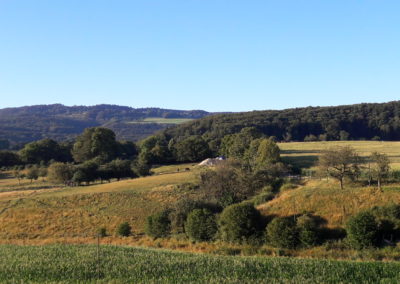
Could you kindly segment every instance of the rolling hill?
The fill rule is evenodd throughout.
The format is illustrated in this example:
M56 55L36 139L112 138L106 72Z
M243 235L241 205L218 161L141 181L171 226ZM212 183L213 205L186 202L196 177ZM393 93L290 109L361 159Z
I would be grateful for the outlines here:
M188 111L153 108L133 108L124 106L110 105L82 106L74 106L70 107L59 104L41 105L0 109L0 140L8 140L13 144L29 142L46 138L54 139L59 141L72 139L79 134L87 127L102 126L112 129L120 140L132 140L137 141L167 127L187 121L204 117L211 114L205 111L197 110Z

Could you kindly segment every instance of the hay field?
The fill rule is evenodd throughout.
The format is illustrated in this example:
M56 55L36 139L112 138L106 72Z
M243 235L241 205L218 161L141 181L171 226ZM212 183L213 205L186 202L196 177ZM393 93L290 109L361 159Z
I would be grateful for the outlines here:
M365 157L376 151L387 154L391 159L393 169L400 169L400 142L372 141L327 141L325 142L300 142L280 143L278 144L281 150L281 155L285 161L292 163L297 166L305 168L310 168L314 166L318 159L318 156L322 151L331 147L344 146L350 146L356 149L356 150L361 156Z

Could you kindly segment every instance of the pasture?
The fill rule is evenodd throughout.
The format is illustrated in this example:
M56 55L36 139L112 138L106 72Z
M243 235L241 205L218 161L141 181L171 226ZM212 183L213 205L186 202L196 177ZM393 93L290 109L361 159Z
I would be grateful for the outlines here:
M318 160L318 157L322 151L332 147L345 146L350 146L356 149L361 157L365 157L376 151L387 154L391 160L393 169L400 169L400 142L372 141L328 141L326 142L301 142L279 143L278 145L281 150L281 155L286 162L290 162L296 166L304 168L312 168Z
M148 123L167 124L174 124L176 125L185 123L193 120L194 119L186 118L166 118L156 117L154 118L146 118L142 120L132 121L128 123L132 123L134 124L141 123Z

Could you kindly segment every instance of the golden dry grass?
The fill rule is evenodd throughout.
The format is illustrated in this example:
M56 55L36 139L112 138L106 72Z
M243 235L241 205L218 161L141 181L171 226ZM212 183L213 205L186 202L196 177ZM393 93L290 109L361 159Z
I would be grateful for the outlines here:
M393 169L400 169L400 142L363 141L328 141L326 142L302 142L280 143L278 144L281 150L282 157L287 161L292 163L297 166L308 168L313 166L318 159L319 154L324 150L331 147L344 146L350 146L356 149L359 154L364 157L369 155L373 152L376 151L387 154L391 160Z
M380 191L373 187L363 187L347 184L344 190L341 190L337 182L330 180L329 182L325 180L314 180L306 182L304 186L300 186L295 189L285 191L279 194L277 198L260 206L259 209L266 215L288 216L310 212L325 219L328 226L332 227L339 226L343 226L350 216L362 210L370 208L374 206L381 206L393 203L400 203L400 185L383 186L383 191Z
M0 192L0 239L6 240L17 239L48 239L65 237L72 238L84 238L95 235L99 227L105 227L109 233L113 234L119 224L126 221L130 223L135 234L142 234L146 217L172 204L177 200L193 193L181 190L177 185L196 181L196 169L193 168L189 171L176 172L169 166L165 169L158 169L161 174L141 178L124 180L116 182L77 187L61 187L27 190L24 183L18 184L18 180L11 178L4 180L4 187L0 187L5 190L13 186L15 191ZM31 185L39 185L44 183L37 181ZM190 166L184 164L185 168Z

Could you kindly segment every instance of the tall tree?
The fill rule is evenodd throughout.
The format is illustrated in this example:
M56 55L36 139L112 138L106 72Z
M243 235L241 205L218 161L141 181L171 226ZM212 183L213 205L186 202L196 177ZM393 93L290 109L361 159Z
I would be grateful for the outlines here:
M319 167L321 171L334 178L338 180L340 183L341 190L344 188L344 178L348 177L352 179L359 174L359 170L360 158L355 149L349 146L341 147L331 148L323 152L319 159Z
M24 148L19 152L20 157L23 162L29 164L39 164L42 162L46 163L50 161L50 160L54 160L58 161L60 156L60 151L61 149L59 145L56 141L49 139L44 139L39 141L33 142L26 144Z
M387 155L385 154L380 153L376 152L373 152L370 157L371 161L372 161L371 170L372 177L376 178L378 185L378 187L381 191L381 187L382 179L388 176L390 169L390 161Z
M75 161L81 163L90 160L94 158L99 158L105 162L112 160L116 155L118 148L115 133L111 130L106 128L98 127L93 128L86 128L82 135L78 136L72 150L73 157Z

